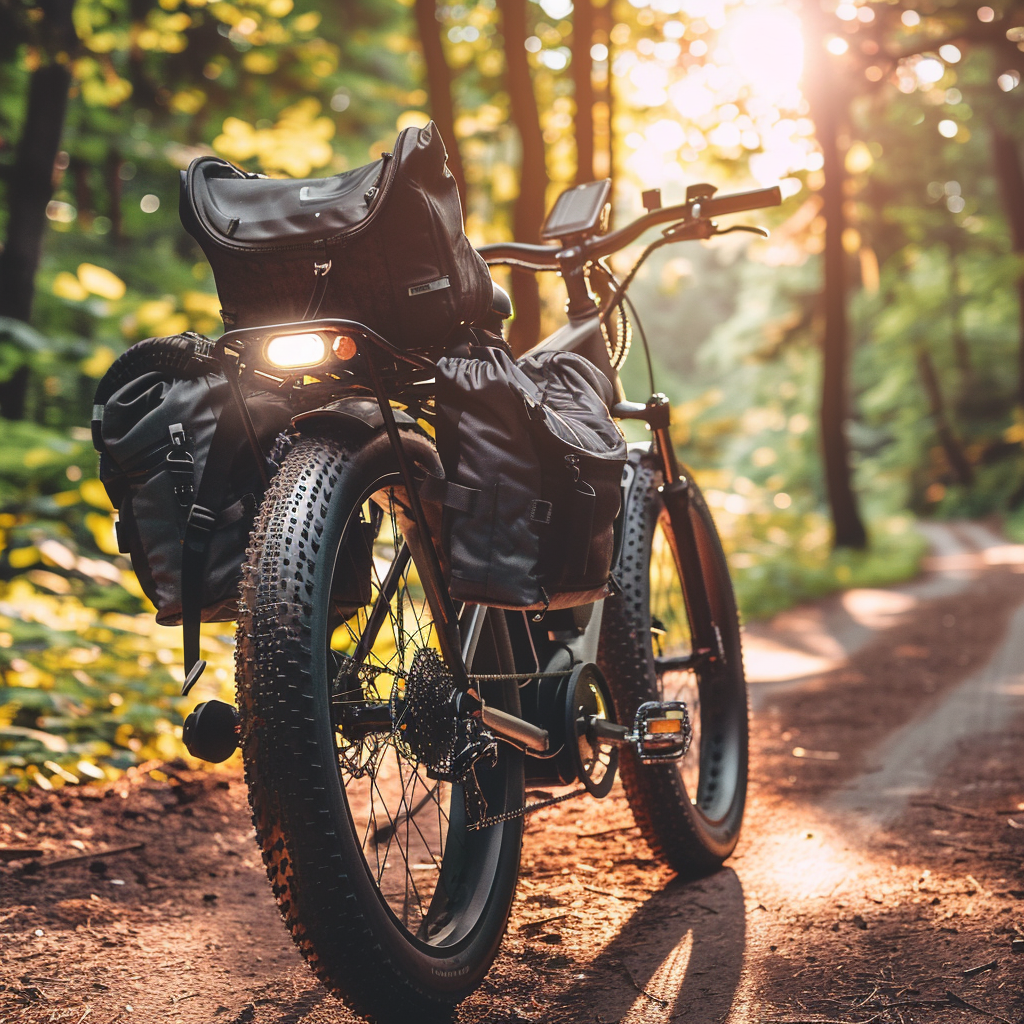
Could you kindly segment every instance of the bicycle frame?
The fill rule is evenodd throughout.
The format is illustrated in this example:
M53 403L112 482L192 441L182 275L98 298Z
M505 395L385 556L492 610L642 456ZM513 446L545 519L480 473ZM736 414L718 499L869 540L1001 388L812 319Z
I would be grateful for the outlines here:
M547 750L548 732L526 721L486 707L474 689L465 665L482 627L483 615L471 613L460 630L459 614L445 584L442 567L418 492L418 483L403 446L393 400L417 389L428 390L434 363L426 357L397 348L368 326L351 320L328 318L229 331L214 346L229 381L248 437L260 464L264 463L239 385L240 369L286 387L317 373L329 379L312 392L336 403L343 395L372 395L397 460L413 529L407 530L407 543L427 583L426 591L441 651L460 694L459 713L479 716L493 732L537 754ZM657 210L613 234L557 246L508 244L482 247L481 254L491 264L511 264L535 270L558 270L566 283L568 323L540 342L532 351L566 351L583 355L604 372L613 385L618 401L610 412L618 418L645 420L653 434L652 451L659 460L663 483L661 494L679 547L677 554L685 579L701 579L701 558L689 513L689 472L678 463L670 438L670 401L662 394L654 394L643 404L626 401L618 374L608 355L603 328L604 312L595 303L586 279L586 265L625 246L649 227L668 221L677 221L663 233L666 241L706 238L719 231L709 216L776 204L782 200L777 188L712 199L710 186L697 186L684 205ZM319 363L283 369L267 360L266 347L273 338L297 333L328 333L353 344L324 346L324 357ZM691 664L698 659L715 662L724 657L720 633L714 620L705 588L683 593L694 632ZM604 600L595 602L584 629L561 645L572 663L556 670L569 672L575 664L596 662ZM623 482L622 516L632 496L628 472ZM544 672L554 669L557 656L547 665L539 665L533 648L534 669ZM391 600L383 591L378 600Z

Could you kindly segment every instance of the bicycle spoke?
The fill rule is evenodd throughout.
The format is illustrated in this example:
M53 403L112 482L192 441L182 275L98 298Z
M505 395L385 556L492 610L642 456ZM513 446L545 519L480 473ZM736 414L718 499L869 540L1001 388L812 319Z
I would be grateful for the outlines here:
M415 934L423 930L432 908L448 905L441 878L450 821L451 788L426 776L404 737L404 710L388 732L377 732L347 740L343 729L338 735L340 769L367 862L382 895L404 927ZM406 676L418 651L436 644L435 628L423 587L393 511L384 511L371 562L371 603L355 611L337 634L336 646L355 664L358 677L348 674L350 693L339 694L334 706L363 706L403 698Z

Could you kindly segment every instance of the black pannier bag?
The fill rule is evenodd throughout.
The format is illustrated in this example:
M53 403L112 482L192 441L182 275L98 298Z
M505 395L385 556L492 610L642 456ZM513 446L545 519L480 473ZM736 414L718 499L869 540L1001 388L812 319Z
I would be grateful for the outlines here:
M466 238L456 183L446 166L447 153L433 122L423 129L405 128L398 138L393 152L364 167L323 179L273 180L245 172L216 157L199 157L181 176L180 217L185 228L198 242L212 266L227 328L270 325L321 317L347 318L367 324L395 345L412 350L440 352L454 326L485 316L492 299L492 282L485 263Z
M253 519L263 492L262 478L229 385L215 361L201 354L210 343L194 335L141 341L119 357L98 385L93 414L93 439L100 456L100 477L119 516L116 526L119 550L129 555L143 590L156 607L159 624L184 624L186 668L190 671L199 654L199 622L236 619L241 572ZM246 396L246 404L261 447L269 452L277 436L288 427L293 413L285 396L260 392Z
M438 363L436 378L436 440L446 480L427 477L420 497L442 503L442 544L453 599L513 609L552 609L583 604L607 595L615 546L614 522L619 509L627 447L608 410L614 399L610 381L584 357L568 352L543 352L514 360L500 348L483 348L481 357L443 357Z

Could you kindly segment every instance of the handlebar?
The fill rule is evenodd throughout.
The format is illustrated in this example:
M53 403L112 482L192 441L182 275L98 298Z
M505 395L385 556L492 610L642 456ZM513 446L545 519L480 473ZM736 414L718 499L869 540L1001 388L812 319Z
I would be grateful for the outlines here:
M672 221L707 221L714 217L779 205L783 202L778 185L773 187L709 198L698 198L685 203L652 211L628 225L607 235L594 237L572 247L580 250L581 262L599 259L621 250L653 226ZM556 255L564 249L562 245L550 246L512 242L484 245L477 250L488 264L505 264L533 270L557 270L561 268Z

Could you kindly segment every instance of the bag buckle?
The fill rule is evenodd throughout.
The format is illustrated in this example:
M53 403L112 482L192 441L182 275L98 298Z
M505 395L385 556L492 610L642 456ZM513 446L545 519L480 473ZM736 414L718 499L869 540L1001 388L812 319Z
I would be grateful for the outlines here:
M186 432L182 423L175 423L168 426L172 448L184 448L186 440Z
M165 461L168 471L172 474L174 494L181 506L186 507L191 503L194 496L194 486L193 482L194 462L192 454L186 450L186 432L182 423L175 423L168 427L172 447L167 453Z
M194 332L188 332L187 336L192 340L194 356L201 358L207 359L212 357L214 352L214 342L209 339Z
M215 528L217 516L215 512L197 504L193 504L190 509L187 519L187 526L202 532L210 532Z

